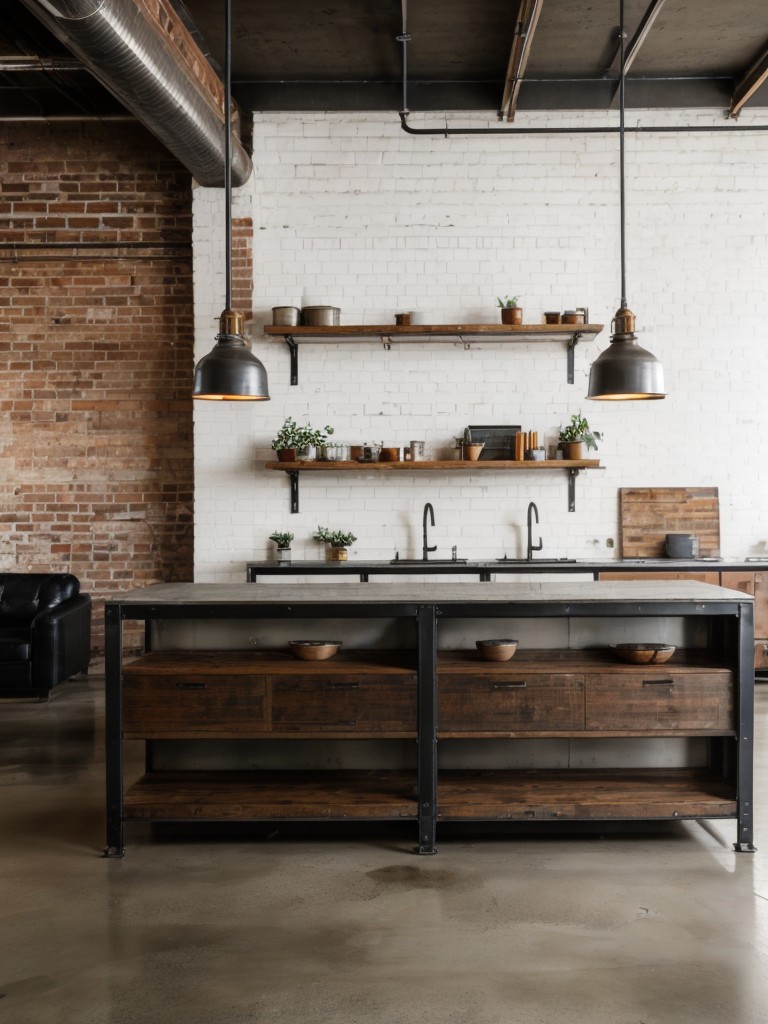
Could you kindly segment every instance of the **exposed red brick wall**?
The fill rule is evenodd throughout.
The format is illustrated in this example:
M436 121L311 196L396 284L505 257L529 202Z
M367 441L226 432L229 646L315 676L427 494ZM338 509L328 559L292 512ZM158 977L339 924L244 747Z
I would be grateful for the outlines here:
M253 315L252 307L253 303L253 227L251 218L234 218L232 222L232 304L234 310L243 312L245 321L252 319Z
M96 602L92 645L96 654L103 649L103 599L116 592L156 582L192 579L193 566L193 472L192 419L193 319L190 175L141 126L123 124L55 126L0 125L0 225L0 302L0 568L5 571L72 571Z

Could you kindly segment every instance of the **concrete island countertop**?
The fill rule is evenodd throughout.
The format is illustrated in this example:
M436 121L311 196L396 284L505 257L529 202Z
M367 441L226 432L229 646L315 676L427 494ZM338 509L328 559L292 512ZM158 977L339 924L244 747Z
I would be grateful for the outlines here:
M352 582L343 584L313 583L301 586L272 584L259 587L253 584L179 583L158 584L116 595L106 604L117 603L127 606L139 605L159 609L171 607L255 606L264 605L347 605L420 604L429 605L514 603L519 604L547 604L647 602L712 604L725 601L753 601L752 597L737 591L696 581L589 581L496 583L492 588L477 582L451 583L391 582L368 586Z

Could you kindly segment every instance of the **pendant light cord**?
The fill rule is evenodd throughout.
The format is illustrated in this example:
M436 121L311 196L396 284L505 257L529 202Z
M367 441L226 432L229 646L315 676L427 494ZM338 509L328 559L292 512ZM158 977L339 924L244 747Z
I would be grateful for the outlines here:
M620 184L620 256L621 278L621 308L627 307L626 291L625 246L625 91L625 41L624 18L624 0L620 0L620 24L619 28L620 42L619 111L620 111L619 130Z
M224 95L225 165L225 310L231 310L232 304L232 165L231 122L231 53L232 49L231 36L231 0L225 0L225 72Z

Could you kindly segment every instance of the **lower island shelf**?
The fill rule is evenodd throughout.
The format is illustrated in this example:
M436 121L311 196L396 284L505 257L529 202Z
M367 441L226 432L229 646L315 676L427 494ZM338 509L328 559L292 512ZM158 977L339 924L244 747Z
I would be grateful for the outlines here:
M133 739L242 740L415 739L417 734L417 678L415 651L345 651L328 661L300 662L282 651L153 652L124 667L124 737ZM510 662L483 662L474 650L438 651L436 684L437 740L444 745L456 739L723 737L734 738L734 672L698 651L679 651L667 665L619 665L606 651L525 650ZM442 770L438 766L436 795L437 821L577 821L732 817L737 810L736 787L710 768L647 768L499 770ZM220 770L150 770L125 793L125 820L176 821L380 821L418 818L418 787L416 770Z

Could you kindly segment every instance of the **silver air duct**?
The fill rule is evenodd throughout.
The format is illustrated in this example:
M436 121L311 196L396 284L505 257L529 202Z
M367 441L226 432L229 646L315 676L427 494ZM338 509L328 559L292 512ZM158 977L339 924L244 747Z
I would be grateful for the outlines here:
M176 61L157 29L133 0L22 0L26 7L70 50L79 58L83 65L175 155L202 186L224 186L225 144L223 115L183 65ZM250 159L238 139L232 138L232 184L238 186L248 181L252 168Z

